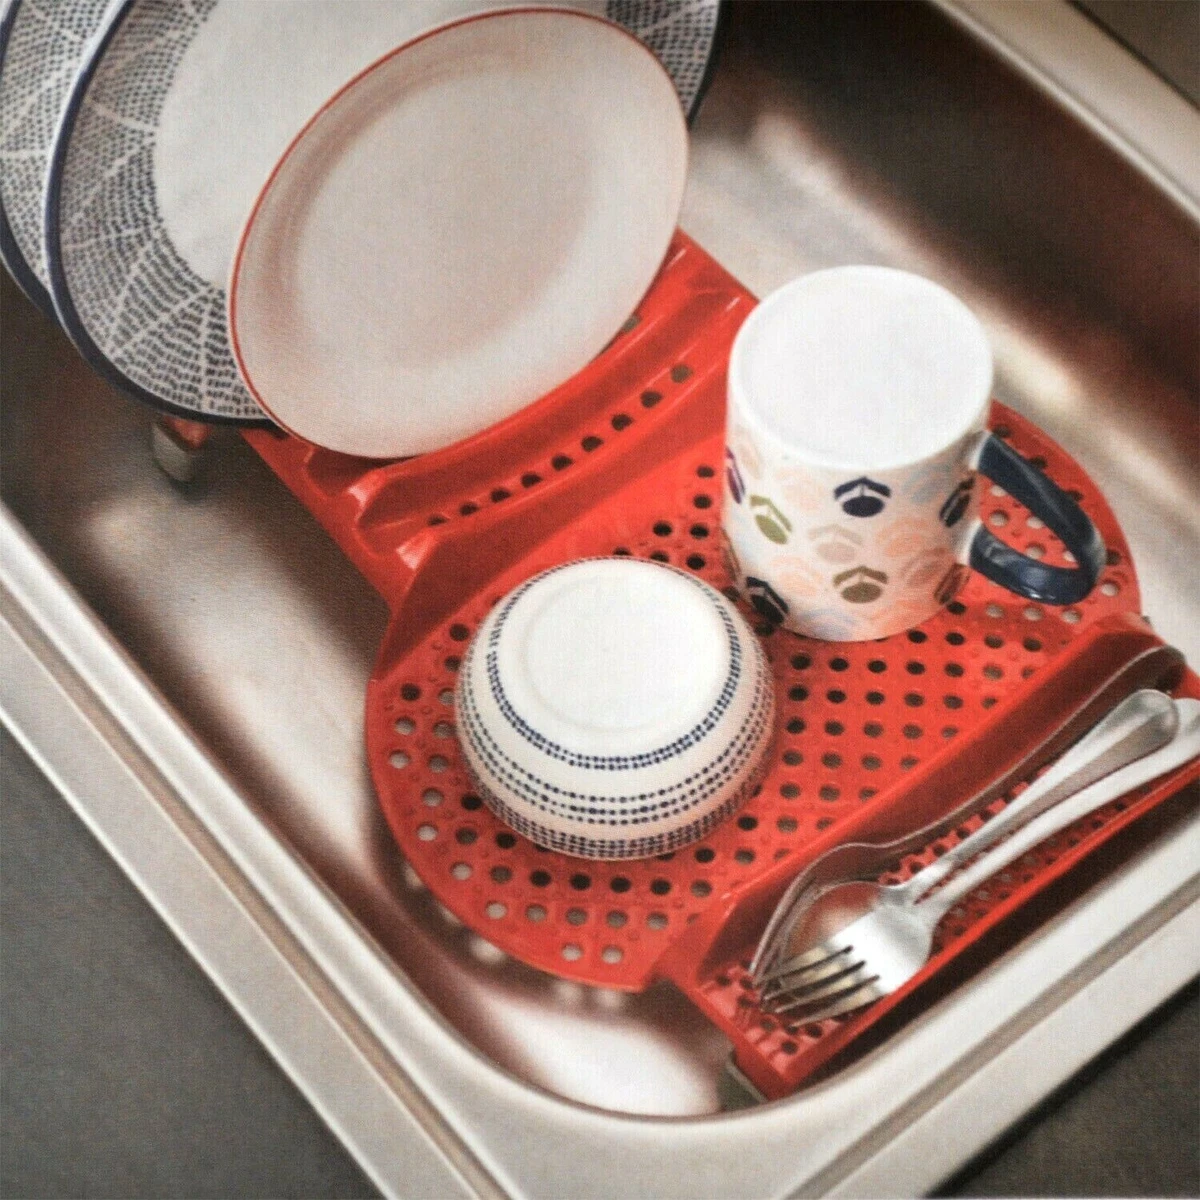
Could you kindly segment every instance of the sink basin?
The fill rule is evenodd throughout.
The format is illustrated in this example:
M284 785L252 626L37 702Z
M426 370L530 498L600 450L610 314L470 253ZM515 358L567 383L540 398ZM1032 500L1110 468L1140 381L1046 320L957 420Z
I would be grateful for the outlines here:
M1197 969L1180 948L1197 925L1197 827L1179 821L997 963L842 1073L783 1102L722 1115L727 1042L668 984L635 996L561 982L503 957L442 909L399 855L375 802L362 750L363 693L388 618L384 603L235 431L215 434L190 485L171 483L150 457L150 414L111 391L5 278L3 337L3 715L386 1192L409 1194L776 1194L830 1190L907 1192L932 1186ZM1063 30L1104 59L1098 33L1066 5L1045 4L1053 28L1029 31L1010 5L786 3L728 5L724 51L696 125L682 227L757 295L807 270L856 261L903 267L940 279L979 313L997 349L997 398L1040 425L1081 463L1108 498L1132 548L1146 611L1159 634L1200 664L1200 506L1195 450L1200 326L1195 189L1162 126L1198 115L1147 75L1134 82L1161 106L1107 120L1104 89L1055 77L1038 56ZM1149 961L1155 982L1131 997L1123 981Z

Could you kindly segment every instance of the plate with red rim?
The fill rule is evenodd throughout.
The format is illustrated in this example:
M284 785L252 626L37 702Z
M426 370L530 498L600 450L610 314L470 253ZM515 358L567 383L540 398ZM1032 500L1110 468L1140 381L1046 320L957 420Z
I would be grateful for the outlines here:
M354 78L313 117L278 162L243 229L230 276L228 321L235 361L250 394L280 425L310 442L360 457L391 458L427 452L474 434L530 403L584 367L616 334L655 278L675 228L687 170L687 122L671 79L656 57L623 27L596 16L566 9L530 8L487 13L444 26L397 49Z

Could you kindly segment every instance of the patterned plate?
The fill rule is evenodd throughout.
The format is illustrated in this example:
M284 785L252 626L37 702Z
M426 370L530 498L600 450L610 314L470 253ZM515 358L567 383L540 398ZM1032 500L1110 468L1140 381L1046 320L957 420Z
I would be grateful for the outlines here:
M156 0L121 0L106 21L95 50L72 90L52 153L47 202L46 254L55 308L65 328L90 362L111 381L158 408L201 420L252 423L266 419L237 376L226 327L226 280L240 224L275 161L308 118L340 85L395 46L448 19L496 6L493 0L425 0L346 6L314 0L292 0L286 5L243 4L235 0L200 0L186 5ZM578 0L566 6L604 12L640 37L666 65L688 111L693 111L702 91L717 21L718 0ZM369 14L369 21L347 22L346 12Z
M54 315L44 254L44 217L47 172L53 138L71 88L112 0L11 0L0 19L0 260L29 298L48 315Z

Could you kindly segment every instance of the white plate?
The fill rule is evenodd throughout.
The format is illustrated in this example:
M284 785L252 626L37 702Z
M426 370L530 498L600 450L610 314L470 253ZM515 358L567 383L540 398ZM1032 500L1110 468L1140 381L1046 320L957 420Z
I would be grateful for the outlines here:
M473 17L420 38L387 56L348 85L318 114L281 159L247 224L230 279L230 328L238 366L254 397L282 426L319 445L370 458L427 452L474 433L522 407L577 372L612 338L646 291L664 257L682 201L687 159L686 121L670 79L654 55L619 25L574 11L530 9Z
M393 48L437 25L498 4L496 0L196 0L189 4L146 0L117 0L72 90L54 143L46 200L45 252L54 306L70 336L88 360L112 382L157 407L198 419L255 422L265 418L239 379L227 342L225 288L236 238L250 206L278 157L319 106L347 80ZM611 12L664 58L689 106L698 99L715 31L718 0L582 0L563 5ZM87 0L57 0L67 7Z

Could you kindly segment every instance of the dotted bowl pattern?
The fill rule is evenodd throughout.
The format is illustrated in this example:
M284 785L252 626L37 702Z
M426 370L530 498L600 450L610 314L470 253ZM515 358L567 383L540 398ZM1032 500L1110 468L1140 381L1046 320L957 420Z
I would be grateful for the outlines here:
M753 793L767 761L774 727L774 689L764 652L752 632L731 612L727 600L688 572L664 567L679 574L718 616L724 627L729 659L720 692L698 723L673 741L635 755L587 755L555 743L525 722L510 702L496 662L506 620L528 590L571 564L564 564L533 578L493 609L469 647L459 672L455 705L458 730L468 768L486 805L504 822L541 846L586 859L634 859L674 851L695 842L737 811ZM502 728L517 731L525 748L518 762L499 741ZM546 774L548 764L565 764L571 773L556 784ZM664 764L673 764L670 779L660 772Z

